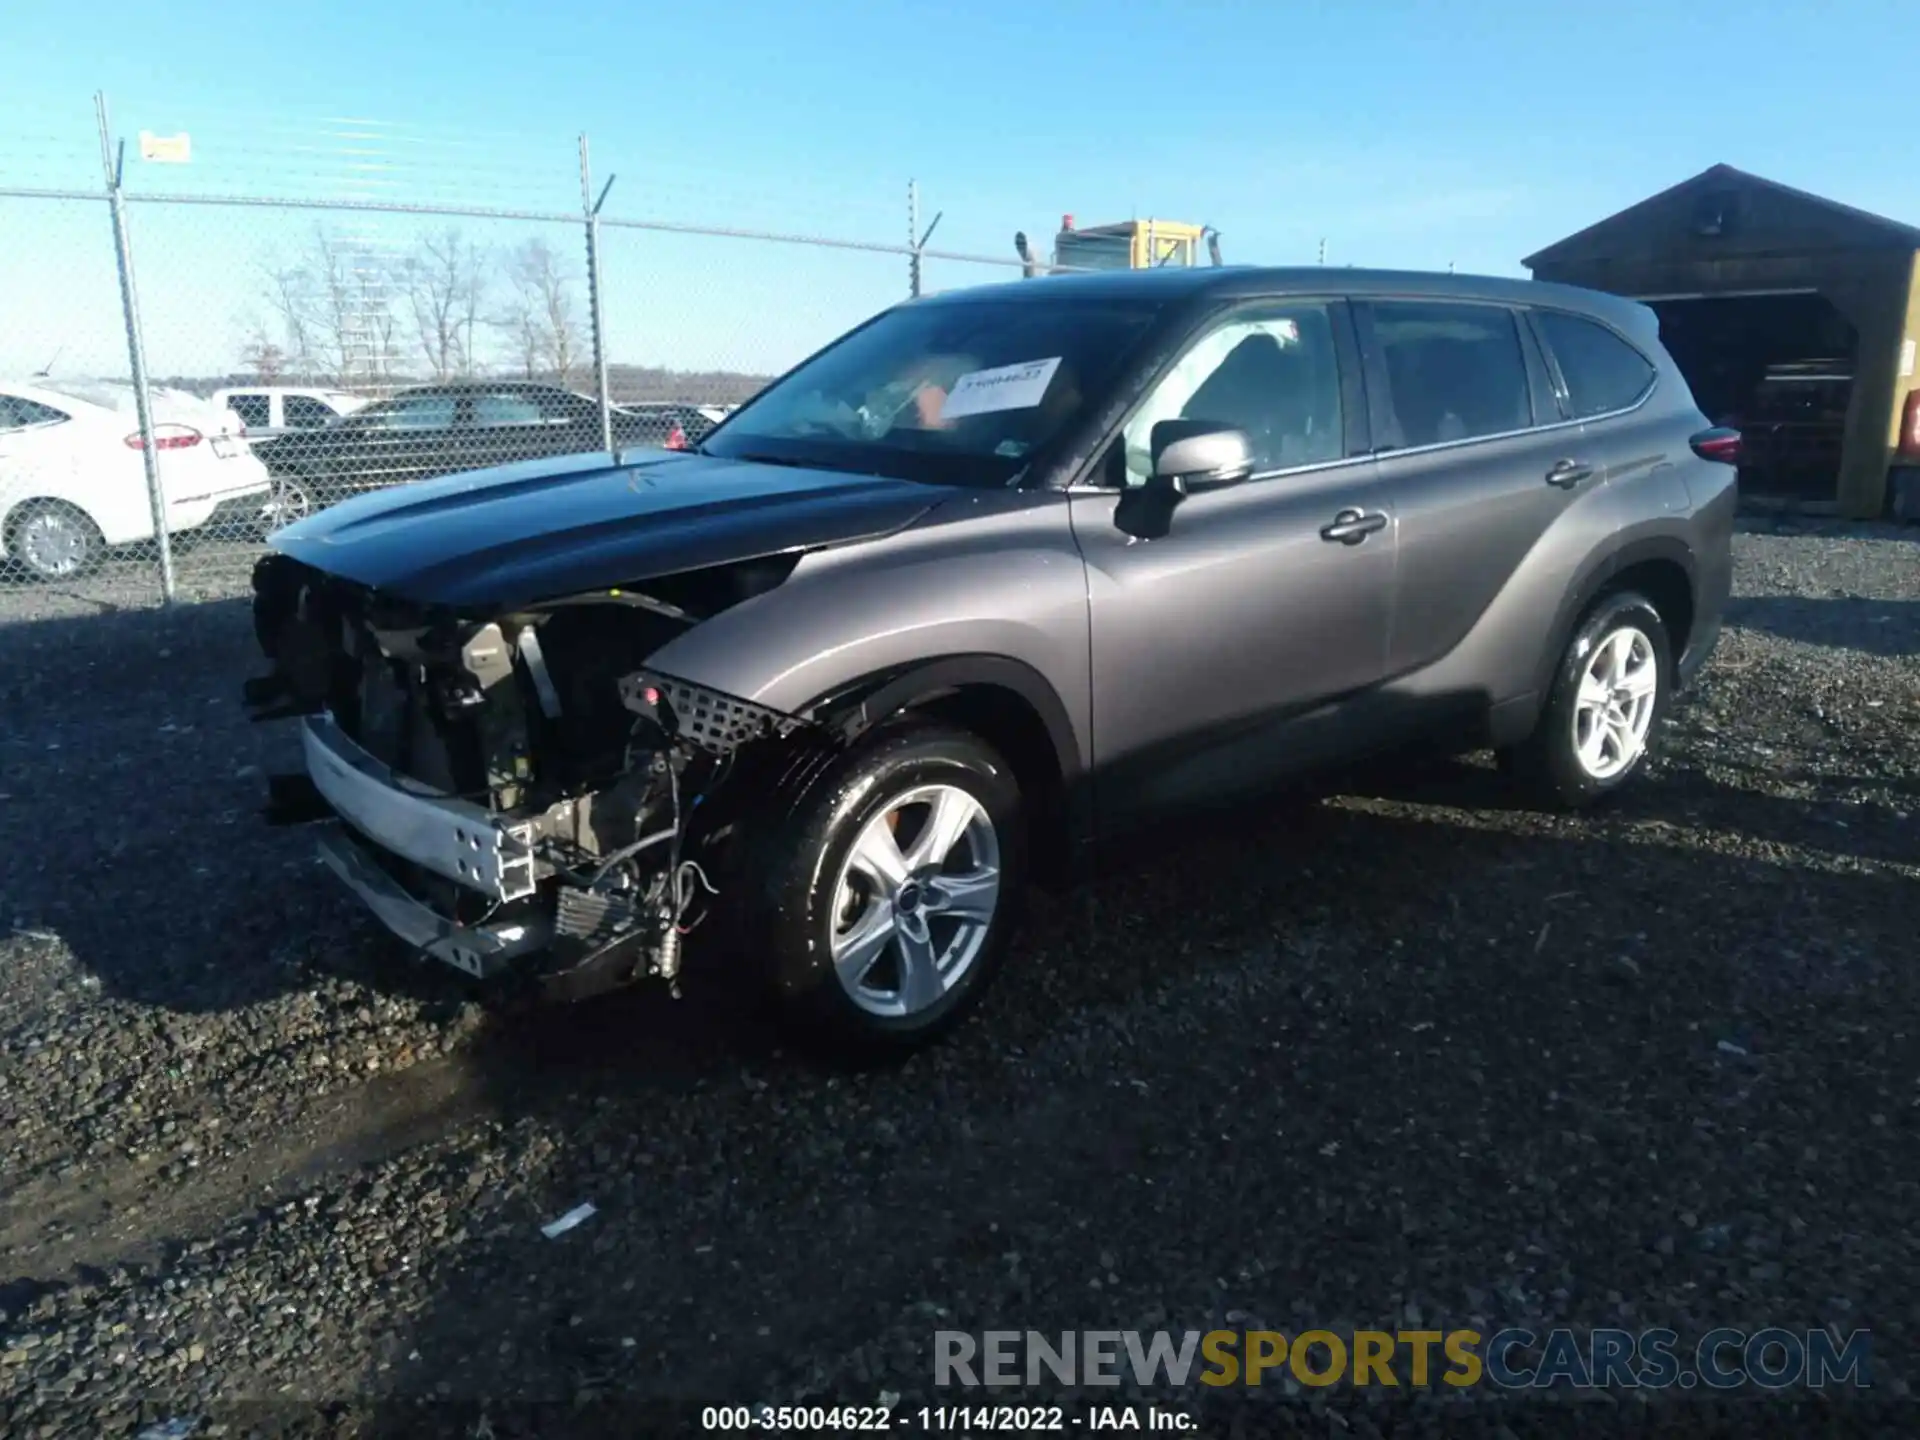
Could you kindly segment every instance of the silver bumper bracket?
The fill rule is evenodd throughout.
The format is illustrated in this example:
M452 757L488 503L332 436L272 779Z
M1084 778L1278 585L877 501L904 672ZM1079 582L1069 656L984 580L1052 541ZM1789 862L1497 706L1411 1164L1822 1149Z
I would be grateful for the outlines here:
M533 851L533 827L526 822L504 823L481 807L459 799L423 793L351 739L330 716L310 716L302 726L307 773L333 810L380 847L497 901L511 901L533 895L540 877Z
M519 958L547 947L552 929L546 920L529 919L487 926L459 926L412 896L368 855L362 843L343 825L335 821L320 832L318 843L320 858L393 934L424 953L484 980L493 977Z

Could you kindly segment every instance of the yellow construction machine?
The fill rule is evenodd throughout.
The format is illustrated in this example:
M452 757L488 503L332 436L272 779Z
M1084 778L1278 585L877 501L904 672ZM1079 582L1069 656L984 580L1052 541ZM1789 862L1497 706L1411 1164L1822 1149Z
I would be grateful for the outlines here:
M1106 225L1078 227L1072 214L1065 214L1056 236L1050 262L1036 258L1024 231L1015 235L1015 247L1027 276L1085 271L1192 267L1200 264L1200 249L1204 245L1212 265L1222 264L1218 231L1209 226L1158 219L1138 219Z

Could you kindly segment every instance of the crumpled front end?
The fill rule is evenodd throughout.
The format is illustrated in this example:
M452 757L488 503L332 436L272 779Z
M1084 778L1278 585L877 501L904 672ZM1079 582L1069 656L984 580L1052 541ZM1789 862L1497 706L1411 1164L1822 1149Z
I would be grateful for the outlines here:
M268 555L255 572L255 629L273 670L246 687L256 719L298 719L304 768L270 779L269 818L278 823L320 823L320 858L388 929L421 952L486 981L513 975L558 998L577 998L646 977L676 978L685 936L706 920L721 889L723 849L741 819L735 800L780 784L829 742L807 722L649 670L645 658L698 620L699 613L653 596L609 591L486 620L394 601L282 555Z

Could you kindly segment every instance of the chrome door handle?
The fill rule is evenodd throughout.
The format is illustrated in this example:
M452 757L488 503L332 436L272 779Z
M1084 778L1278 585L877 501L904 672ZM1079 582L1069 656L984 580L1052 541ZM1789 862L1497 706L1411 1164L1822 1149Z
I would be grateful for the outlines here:
M1554 464L1545 476L1546 482L1560 488L1571 488L1592 475L1593 471L1591 466L1569 459L1562 459Z
M1351 546L1360 544L1370 535L1384 528L1388 522L1386 514L1377 512L1370 513L1350 506L1339 511L1333 522L1321 528L1320 535L1323 540L1341 543Z

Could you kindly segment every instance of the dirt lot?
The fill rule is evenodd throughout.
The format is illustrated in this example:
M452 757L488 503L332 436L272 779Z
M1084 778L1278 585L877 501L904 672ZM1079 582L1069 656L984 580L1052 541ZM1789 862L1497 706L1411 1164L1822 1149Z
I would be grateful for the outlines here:
M0 1427L7 1435L133 1433L154 1419L329 1424L340 1433L570 1434L609 1395L630 1434L677 1415L647 1402L930 1399L934 1329L1667 1326L1692 1337L1718 1325L1871 1329L1874 1397L1759 1397L1722 1412L1681 1393L1591 1400L1267 1387L1167 1400L1231 1433L1515 1435L1550 1429L1802 1432L1844 1418L1862 1430L1910 1434L1920 1320L1920 1088L1920 531L1830 526L1741 534L1735 622L1702 690L1676 715L1659 772L1610 813L1571 821L1511 807L1489 767L1470 762L1376 772L1169 847L1040 912L987 1008L953 1043L891 1074L831 1078L799 1064L738 1004L636 995L508 1027L380 942L309 857L305 837L256 827L259 774L290 742L238 717L251 640L239 602L213 599L175 614L108 614L43 591L0 594L0 893ZM585 1200L599 1213L557 1240L538 1226Z

